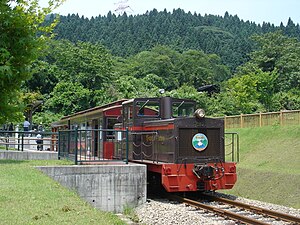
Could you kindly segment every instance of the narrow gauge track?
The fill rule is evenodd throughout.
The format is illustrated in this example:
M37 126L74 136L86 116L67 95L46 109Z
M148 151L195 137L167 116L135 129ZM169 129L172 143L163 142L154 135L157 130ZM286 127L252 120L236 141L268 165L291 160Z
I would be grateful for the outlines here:
M167 195L166 198L187 204L192 206L210 211L224 217L231 219L240 223L251 224L264 225L271 224L260 220L259 219L251 218L251 215L240 214L232 211L228 209L223 209L217 206L214 206L199 202L195 200L174 195ZM292 224L299 225L300 223L300 218L283 213L277 212L262 208L243 203L227 199L214 196L206 195L202 195L206 200L218 202L232 206L240 208L241 210L245 210L253 212L255 214L259 214L264 216L270 217L278 221L279 220L287 222L288 224Z

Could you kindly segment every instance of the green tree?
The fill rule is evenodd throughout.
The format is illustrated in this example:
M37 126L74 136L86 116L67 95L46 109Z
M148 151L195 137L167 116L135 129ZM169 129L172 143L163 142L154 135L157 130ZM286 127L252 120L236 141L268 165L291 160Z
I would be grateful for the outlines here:
M196 88L209 84L217 84L227 79L231 76L229 69L221 63L220 57L215 54L206 54L202 51L194 50L188 50L181 54L180 62L176 66L176 71L181 74L177 76L180 85L186 83L192 85Z
M207 111L208 110L208 106L210 101L208 96L207 93L202 92L198 92L193 86L190 86L186 84L185 84L178 88L166 93L167 96L169 96L177 98L183 98L195 100L197 103L197 107L205 110L209 113L212 113Z
M236 106L238 105L237 100L230 95L231 94L225 91L220 92L222 93L215 94L209 98L209 104L207 104L207 108L206 110L208 115L218 116L231 115L237 115L241 113L240 109Z
M118 59L116 63L116 69L115 73L118 77L123 75L132 76L139 79L143 78L152 79L153 84L158 87L166 89L168 91L178 88L185 84L191 85L197 88L204 85L215 83L219 83L231 76L228 68L220 63L220 58L214 54L206 54L202 51L192 50L185 51L181 53L166 46L156 46L149 51L144 51L136 55L125 60Z
M293 88L300 88L300 42L295 38L290 38L284 35L280 32L273 33L268 33L264 35L259 36L257 35L253 36L254 41L256 41L259 47L257 50L252 52L250 56L251 58L249 62L255 65L263 71L270 72L274 71L278 71L278 76L275 82L277 83L276 87L276 91L287 91Z
M39 92L44 95L46 94L50 94L53 90L53 89L58 82L58 78L57 73L59 73L59 71L56 65L48 63L47 61L37 60L32 65L33 74L32 75L30 79L26 81L26 84L24 85L29 92Z
M43 24L46 15L50 13L55 8L62 3L62 0L50 0L47 8L41 8L38 4L38 0L19 0L15 1L9 0L2 0L0 3L0 99L0 124L8 120L16 120L20 119L22 115L21 110L22 112L19 96L19 90L22 83L30 77L31 72L30 67L32 62L36 60L46 46L46 41L49 39L51 31L54 27L55 23L51 24L47 26Z
M228 83L232 90L230 90L231 94L236 91L235 97L240 96L237 100L240 104L249 97L249 102L245 105L245 109L241 108L241 112L247 112L251 109L247 106L256 99L264 106L259 110L268 111L275 111L285 109L297 109L298 101L297 92L291 90L300 90L300 42L296 39L285 36L280 32L276 32L274 33L269 33L259 36L257 35L252 38L257 42L257 49L250 54L250 60L239 68L234 79ZM251 83L244 83L240 81L247 77L252 83L252 87L246 87L246 85L251 85ZM237 89L238 84L243 90ZM254 106L253 110L257 110L259 108ZM256 89L256 93L252 92ZM241 94L237 92L241 90ZM244 99L240 97L244 95Z
M47 55L34 64L35 71L31 79L26 83L30 91L38 91L44 95L44 99L46 102L44 110L53 110L57 113L62 101L59 95L61 94L66 98L66 102L72 102L73 106L72 111L82 110L101 104L105 103L111 100L116 100L111 88L112 74L112 57L102 44L93 44L86 42L78 42L75 44L66 40L61 40L59 41L52 41ZM78 92L82 93L83 89L86 95L86 101L74 101L72 96L68 96L63 94L63 88L66 88L67 93L71 91L67 84L71 86L74 85L79 88ZM61 113L71 113L65 107ZM72 89L71 93L78 94L75 90Z
M90 107L89 103L91 94L89 90L83 87L83 85L77 82L63 82L65 81L58 83L51 94L51 98L46 101L45 104L46 109L48 109L52 112L54 113L58 113L64 115L68 115L76 112L81 111Z
M292 89L287 92L279 92L274 94L273 96L272 103L273 111L278 111L279 109L296 110L300 109L300 90L298 89Z
M259 97L259 93L257 92L258 80L254 78L255 74L249 74L239 77L235 77L231 79L227 82L227 92L237 104L236 105L237 110L242 113L250 113L254 112L258 110L259 103L258 99Z
M103 45L99 44L92 44L88 42L82 42L80 41L75 44L71 42L66 40L56 41L52 43L52 50L45 60L54 65L59 69L56 72L57 79L60 80L75 82L79 82L86 88L92 90L97 90L101 88L103 84L111 80L111 76L112 58L107 49Z
M131 76L120 76L114 84L115 87L119 98L125 98L146 97L152 97L156 96L159 92L158 93L159 88L153 84L151 80L148 79L148 77L142 78L139 79Z
M162 45L171 47L174 50L181 52L191 49L200 50L207 54L215 54L221 57L221 62L233 71L236 67L249 60L248 54L252 51L254 46L249 37L254 34L261 34L265 32L271 32L281 29L284 31L286 27L275 27L266 22L261 26L249 21L240 20L237 16L233 16L226 13L224 17L211 15L205 15L186 13L181 9L177 9L172 12L163 11L159 12L155 9L142 15L129 16L125 14L121 16L117 16L110 12L105 16L99 16L89 19L75 15L62 16L61 21L56 30L58 39L67 39L75 43L79 40L95 43L100 41L111 51L113 55L124 57L132 56L144 51L149 51L153 46ZM292 27L294 31L299 27L289 23L289 27ZM299 38L299 32L292 32L292 35Z

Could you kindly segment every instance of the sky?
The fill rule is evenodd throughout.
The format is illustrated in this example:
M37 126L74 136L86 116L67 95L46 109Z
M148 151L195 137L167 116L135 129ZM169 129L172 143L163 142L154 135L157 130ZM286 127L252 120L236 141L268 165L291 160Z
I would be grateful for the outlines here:
M290 16L295 24L300 23L300 0L66 0L66 2L56 10L54 12L63 15L74 14L78 13L80 16L84 16L89 18L101 15L104 16L110 11L115 12L119 5L130 6L126 12L133 15L140 14L144 14L147 10L150 11L155 8L159 11L166 9L171 12L175 9L180 8L186 12L190 11L192 13L196 12L202 15L209 14L224 16L224 15L227 10L230 15L237 15L240 19L247 20L262 24L263 21L268 22L277 26L282 22L285 26ZM40 0L40 5L44 7L48 0Z

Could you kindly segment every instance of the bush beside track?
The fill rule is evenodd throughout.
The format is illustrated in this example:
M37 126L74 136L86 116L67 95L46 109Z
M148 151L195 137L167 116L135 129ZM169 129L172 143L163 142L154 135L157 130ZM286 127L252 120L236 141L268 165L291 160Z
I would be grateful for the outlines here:
M240 162L237 166L238 170L238 181L233 189L225 192L243 197L287 206L296 208L300 208L300 125L296 126L274 126L258 128L247 128L231 130L226 131L235 131L239 133L240 139Z

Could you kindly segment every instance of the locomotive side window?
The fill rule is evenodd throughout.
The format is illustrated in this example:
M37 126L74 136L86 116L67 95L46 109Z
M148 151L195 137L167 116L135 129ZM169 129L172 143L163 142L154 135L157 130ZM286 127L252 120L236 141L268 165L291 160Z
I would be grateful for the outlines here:
M173 117L189 117L193 116L193 115L195 111L195 104L192 102L178 101L180 102L173 102L172 105L172 111Z
M118 122L117 118L107 118L107 129L114 129L114 125ZM114 131L108 131L107 134L107 139L113 139L115 138L114 133Z
M139 117L145 117L143 116L152 117L157 117L159 114L160 109L160 105L159 101L149 100L146 100L142 101L137 101L136 104L136 115Z

